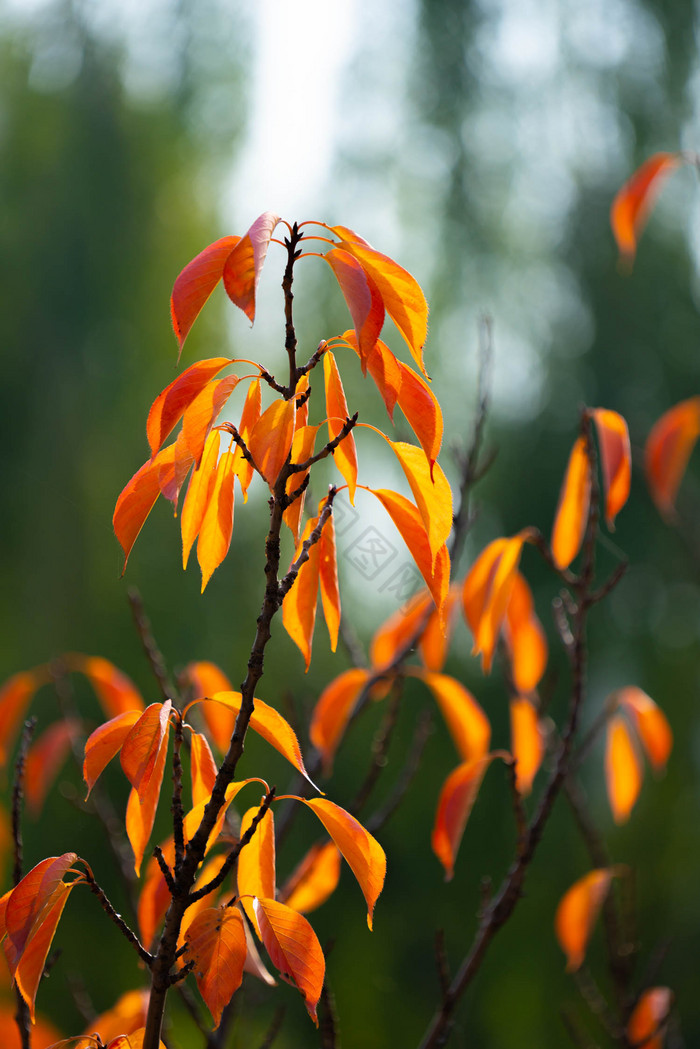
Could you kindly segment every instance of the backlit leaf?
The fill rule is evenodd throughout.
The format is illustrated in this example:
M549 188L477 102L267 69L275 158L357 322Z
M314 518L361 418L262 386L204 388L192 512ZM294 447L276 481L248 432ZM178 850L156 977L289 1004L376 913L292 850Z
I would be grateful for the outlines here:
M215 478L201 523L197 545L197 557L202 573L202 583L201 592L203 593L214 571L224 560L231 543L234 514L234 459L232 451L228 450L222 454L217 465Z
M330 440L335 439L341 431L348 416L347 403L334 355L327 350L323 357L323 362L326 408ZM333 457L336 465L348 485L348 492L351 504L354 504L355 491L357 478L357 455L353 434L349 433L334 450Z
M296 426L291 449L291 462L298 464L306 462L314 453L315 441L320 426L313 426L299 425L299 412L297 412ZM299 527L304 506L306 493L302 492L284 512L283 517L284 522L290 529L296 542L299 540ZM290 495L299 489L310 471L305 470L292 473L287 480L285 488L286 494Z
M373 636L370 646L370 660L375 669L380 670L391 665L399 654L405 651L408 645L414 643L421 630L427 622L429 611L435 607L431 595L424 591L414 596L407 608L400 608L389 617L379 628Z
M14 977L16 985L29 1008L31 1022L35 1023L35 1000L40 980L43 974L46 961L58 924L69 895L75 883L68 884L60 882L46 902L41 914L41 920L32 932L14 972Z
M156 756L156 761L148 781L148 787L140 795L134 788L130 793L127 805L125 825L128 838L134 853L136 874L139 878L143 857L153 828L168 752L167 737L164 737Z
M359 668L353 668L342 673L326 687L319 698L313 713L310 728L310 740L321 753L327 774L329 772L336 749L343 734L352 710L359 695L369 678L369 672Z
M191 766L192 794L192 802L193 806L208 799L212 792L217 772L217 767L206 737L194 731L191 736L190 758Z
M384 401L389 417L393 420L394 409L398 399L402 381L402 373L400 363L385 343L378 339L365 358L360 354L355 331L351 329L343 333L342 339L351 346L361 359L362 363L369 372Z
M237 865L237 886L242 905L259 936L261 935L257 922L252 900L245 895L275 898L276 892L275 839L273 813L269 808L258 823L251 839L240 852ZM258 807L252 807L245 812L241 820L240 838L247 832L258 813Z
M645 448L645 468L648 485L653 499L661 513L667 516L673 513L677 493L691 453L700 434L700 397L693 397L674 406L655 423L648 437Z
M378 338L384 322L385 310L381 295L375 283L360 262L345 250L337 248L327 252L324 257L332 269L340 287L353 320L363 370L366 370L368 357Z
M425 381L404 363L398 361L402 379L398 399L399 406L417 437L431 465L437 458L442 442L444 423L441 409L435 396Z
M48 674L42 669L17 673L9 678L0 689L0 765L4 765L7 761L15 739L28 707L37 689L48 680Z
M169 719L172 708L171 700L161 703L156 703L149 705L133 726L122 745L120 759L122 768L132 786L139 794L142 801L150 789L150 784L162 745L167 745L170 723Z
M141 716L141 710L127 710L95 729L86 742L83 770L83 776L88 788L88 796L101 773L112 758L118 753L134 726Z
M255 299L262 269L273 232L280 220L278 216L270 212L265 212L257 218L247 232L234 247L225 261L223 272L223 279L226 292L233 303L240 307L253 324L255 316Z
M138 690L129 677L107 660L98 656L85 656L74 652L63 658L69 669L80 672L87 677L106 715L111 718L128 710L144 711L144 702Z
M666 1033L666 1025L673 1003L673 994L668 987L651 987L642 992L629 1018L626 1029L627 1042L636 1049L662 1049Z
M249 435L247 445L255 463L270 487L274 486L280 471L290 452L295 429L296 397L286 400L277 398L262 414Z
M521 693L531 692L536 688L546 668L548 656L548 648L545 633L535 612L533 599L529 586L521 573L517 571L514 581L504 623L504 636L511 664L511 672L516 690Z
M199 534L204 516L210 501L217 475L216 470L220 448L220 435L217 431L209 434L199 466L193 471L183 504L181 516L181 527L183 551L183 569L186 569L192 546Z
M171 298L171 318L175 334L178 339L181 353L184 342L197 316L222 276L225 262L240 238L236 236L228 236L218 240L206 248L182 270L175 282Z
M317 844L312 847L294 871L279 893L280 901L299 913L308 913L320 906L335 891L340 877L341 855L334 842L330 841L323 844Z
M516 762L515 774L516 778L516 788L521 795L528 795L531 791L534 778L541 764L544 753L544 741L536 708L526 697L518 696L510 701L511 749L512 755Z
M319 585L319 543L310 546L308 560L300 567L296 580L285 596L282 607L282 616L284 628L302 653L307 672L310 664ZM302 546L318 523L318 518L311 518L306 523L300 542L295 552L295 559L300 555Z
M53 905L55 892L62 883L63 878L79 857L73 852L68 852L58 856L47 857L28 872L8 895L5 908L4 923L8 939L5 944L5 951L11 971L14 975L15 970L37 928L41 925L47 912Z
M610 409L591 409L590 414L595 424L599 443L605 500L605 514L607 527L612 530L614 526L614 519L629 497L631 478L631 456L629 435L626 422L622 416Z
M433 609L428 619L418 644L420 655L423 663L427 669L438 673L442 671L447 657L455 618L455 614L461 594L461 588L456 583L450 586L444 609L445 630L443 630L437 610Z
M129 1035L145 1026L149 1000L149 990L143 989L129 991L123 994L112 1007L104 1012L89 1023L85 1034L98 1033L105 1044L119 1035Z
M232 362L229 358L219 357L197 362L183 372L161 392L153 403L149 412L147 423L147 436L152 455L157 453L187 408L198 396L217 373Z
M123 572L134 543L161 491L160 471L164 468L174 469L176 445L172 444L160 450L154 458L147 461L133 476L119 495L113 517L113 525L115 533L125 555Z
M432 692L458 751L464 761L471 762L484 757L488 751L491 735L490 723L483 710L474 697L460 682L449 676L414 667L412 674L423 681Z
M25 766L25 796L28 807L34 818L40 812L47 793L53 784L70 751L72 740L81 732L81 724L76 720L67 719L52 723L32 745L27 754Z
M254 905L262 939L271 960L285 980L298 988L304 998L307 1010L314 1023L318 1026L316 1007L321 994L325 973L325 961L320 944L311 926L303 916L271 898L263 899L255 898Z
M579 552L587 525L591 486L590 469L585 436L580 435L575 442L570 457L561 491L552 534L551 549L554 561L558 568L563 569L567 568Z
M485 673L490 672L493 655L514 587L523 545L531 536L528 528L512 537L495 539L485 548L474 563L465 579L462 595L465 617L473 636L474 642L472 655L482 654L482 666Z
M666 177L674 171L682 161L682 156L677 153L659 152L648 158L622 187L613 201L610 217L612 227L621 257L629 266L634 258L639 237L644 227L657 195Z
M323 611L329 635L331 651L336 652L341 615L341 609L338 576L334 518L331 513L324 525L318 545L319 575L320 588Z
M250 383L242 411L238 431L247 447L252 430L261 416L261 381L257 379ZM254 473L253 468L244 458L241 449L236 445L234 452L235 463L234 467L235 473L239 480L244 497L244 502L247 501L247 493Z
M196 465L200 463L207 439L219 415L239 381L237 376L233 375L210 382L184 412L182 433L184 442Z
M186 931L187 948L183 960L194 962L194 972L198 988L213 1017L215 1028L220 1024L222 1012L241 983L246 955L246 941L242 917L234 907L225 908L207 908L198 913L189 924Z
M665 767L673 745L673 735L669 724L663 712L651 698L638 687L628 686L618 691L617 696L620 706L628 712L634 724L640 739L654 770L658 772Z
M591 933L609 890L614 871L606 868L593 870L574 884L561 899L555 917L555 932L559 943L567 958L567 972L578 970L583 962Z
M643 772L637 749L624 719L617 715L609 720L607 731L605 762L607 792L615 822L619 824L627 821L641 789Z
M411 444L389 441L409 483L424 524L433 558L446 542L452 529L453 514L452 509L452 492L444 472L437 462L430 464L422 450Z
M431 840L432 850L445 868L445 880L450 881L453 876L456 857L470 813L476 800L486 769L495 755L491 754L461 764L449 775L441 790Z

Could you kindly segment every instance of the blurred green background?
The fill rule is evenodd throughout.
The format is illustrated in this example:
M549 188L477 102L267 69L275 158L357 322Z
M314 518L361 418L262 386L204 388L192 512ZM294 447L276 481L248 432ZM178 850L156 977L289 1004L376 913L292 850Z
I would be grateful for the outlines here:
M619 410L629 422L635 462L631 500L600 556L603 571L624 551L632 563L625 581L592 618L586 720L592 721L611 689L636 683L666 710L677 740L667 776L647 782L628 826L614 827L604 792L601 745L592 752L583 776L593 815L616 861L633 866L642 962L664 953L653 979L675 990L679 1020L669 1045L700 1045L698 761L700 486L693 462L680 494L678 530L662 524L645 489L641 461L645 436L663 410L698 391L698 191L691 167L674 174L653 215L631 277L620 275L607 217L613 194L638 163L656 149L700 148L700 76L697 11L686 0L418 0L238 3L233 0L144 0L139 4L0 1L0 312L2 323L1 444L3 460L0 616L0 671L4 677L71 650L103 655L132 676L150 702L158 698L126 605L127 585L137 585L172 672L194 659L214 659L237 684L242 678L262 594L264 492L237 506L232 551L202 597L196 564L180 569L179 530L167 506L157 506L135 547L125 579L110 519L118 492L146 457L145 420L152 399L177 373L167 302L176 273L209 241L247 227L262 210L348 225L415 273L432 304L426 360L446 416L445 470L456 479L451 449L468 439L474 419L479 315L493 317L492 404L485 441L497 458L476 493L479 511L458 576L488 540L532 523L548 534L582 403ZM390 870L370 935L358 889L345 869L339 893L310 919L324 945L333 940L328 969L345 1049L417 1045L439 998L432 939L441 927L455 968L473 932L481 877L500 879L513 852L513 825L503 773L489 773L466 832L453 881L447 886L428 844L437 794L457 758L443 725L435 723L420 773L398 813L381 832ZM579 1013L594 1045L610 1044L583 1007L552 936L557 899L591 865L563 803L559 803L527 881L527 897L496 942L460 1011L453 1045L556 1048L568 1044L561 1009ZM95 904L72 898L59 939L63 955L40 991L39 1008L69 1035L83 1027L74 996L87 993L99 1012L143 977ZM259 359L272 371L284 365L280 253L272 249L264 272L255 329L216 292L187 343L182 364L221 353ZM363 643L400 602L388 582L405 555L369 582L354 568L351 546L367 526L395 541L384 519L358 495L357 515L345 515L340 571L344 613ZM100 830L82 823L69 799L78 777L69 771L40 824L27 826L27 863L74 848L128 912ZM302 720L330 678L350 664L344 652L332 657L320 625L310 674L278 623L259 696ZM279 1049L321 1045L296 994L284 986L273 993L245 984L228 1044L256 1049L280 999L287 1005ZM297 311L302 354L350 323L326 268L309 260L297 269ZM447 668L475 692L492 720L496 745L508 746L506 690L498 671L484 680L460 622ZM554 717L564 711L569 678L548 610L558 586L529 549L523 562L553 647L548 680ZM349 735L328 789L335 802L348 804L363 777L382 710L376 708ZM400 774L426 694L410 685L371 814ZM358 437L362 481L390 485L397 475L372 434ZM386 430L387 420L353 363L344 372L349 403ZM262 744L250 742L244 770L287 786L287 773ZM292 868L316 831L300 817L278 857L283 874ZM198 1046L202 1040L178 1008L172 1046ZM43 723L55 715L55 700L45 689L36 708ZM592 968L606 988L599 933L591 949ZM107 779L117 807L127 798L122 776ZM96 719L94 698L76 682L80 707Z

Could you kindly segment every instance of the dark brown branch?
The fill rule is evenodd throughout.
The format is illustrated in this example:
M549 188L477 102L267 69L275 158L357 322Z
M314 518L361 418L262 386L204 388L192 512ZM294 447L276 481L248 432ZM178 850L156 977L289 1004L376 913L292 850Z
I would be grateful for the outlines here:
M280 384L275 380L274 376L266 370L264 368L260 373L260 378L271 388L282 395L286 395L287 391L287 387Z
M173 875L165 859L164 855L160 846L156 845L153 850L153 854L163 875L171 895L173 894L175 887Z
M401 774L393 790L381 808L374 813L370 819L365 822L368 830L375 834L379 829L385 825L398 808L406 794L418 771L424 749L433 727L433 719L431 710L427 709L421 713L416 726L410 752Z
M262 1043L260 1045L259 1049L271 1049L276 1039L278 1034L281 1029L285 1014L285 1010L283 1006L279 1006L276 1011L271 1024L267 1031Z
M297 247L303 237L303 233L299 229L298 225L295 221L290 231L290 236L285 238L285 244L287 248L287 261L282 282L284 298L285 326L285 349L288 355L289 363L289 384L285 396L288 398L294 395L299 375L296 360L297 341L293 317L293 304L294 296L292 291L294 272L294 265L301 252Z
M181 750L183 739L183 721L178 711L174 735L172 770L173 789L171 811L173 818L173 829L175 856L174 867L175 878L178 874L184 857L185 848L184 835L184 812L182 802L182 789L183 771L181 759Z
M320 998L321 1012L319 1030L321 1041L321 1049L340 1049L340 1043L338 1037L338 1020L334 997L326 981L324 981Z
M89 868L85 874L86 883L91 891L96 897L105 912L117 927L125 938L134 948L141 959L150 969L154 959L150 952L145 949L136 935L129 927L120 914L116 911L104 892L94 878Z
M451 978L448 959L446 950L444 929L439 929L436 933L434 943L436 966L439 982L443 998L447 995L450 986Z
M333 454L338 445L345 439L357 423L359 413L357 411L352 417L346 418L345 422L336 437L327 443L322 450L311 457L302 463L295 464L291 464L288 471L292 474L308 470L315 464L325 459L328 455Z
M297 378L300 378L304 375L309 373L322 359L327 349L327 341L322 339L317 348L304 366L297 368Z
M253 469L259 476L264 478L262 472L256 463L245 441L234 424L230 422L224 422L219 427L220 431L227 433L233 438L234 442L240 450L244 459Z
M317 524L303 544L299 554L278 586L279 606L294 583L300 569L308 560L310 550L320 539L323 528L332 512L332 506L336 491L335 487L331 486L323 508L319 516Z

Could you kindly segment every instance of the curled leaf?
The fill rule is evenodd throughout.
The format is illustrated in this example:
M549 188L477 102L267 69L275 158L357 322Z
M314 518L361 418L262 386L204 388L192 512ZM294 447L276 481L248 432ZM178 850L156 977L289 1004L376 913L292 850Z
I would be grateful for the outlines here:
M525 529L511 538L500 538L491 542L477 558L465 579L462 596L465 618L473 636L474 642L472 655L482 654L482 666L485 673L490 672L493 655L516 580L518 567L524 543L531 538L531 530Z
M636 1049L662 1049L666 1032L666 1025L673 1003L673 994L668 987L651 987L642 992L629 1018L626 1029L627 1042Z
M445 880L449 881L453 877L456 857L468 819L478 794L486 770L496 754L492 753L460 764L448 777L441 790L431 840L432 850L445 868Z
M590 466L585 435L580 435L575 442L570 457L561 491L552 534L551 549L554 562L559 569L567 568L579 552L587 524L591 485Z
M88 796L98 778L108 763L120 750L132 729L141 716L141 712L137 710L127 710L95 729L86 742L83 769L83 776L88 788Z
M626 710L633 722L643 746L654 770L658 772L664 768L668 760L673 744L673 735L669 724L663 712L651 698L638 687L628 686L618 691L617 697L620 707Z
M320 944L311 926L305 918L284 904L269 898L255 898L254 907L263 942L273 963L286 981L298 988L304 998L307 1010L314 1023L318 1026L316 1007L321 994L325 973L325 961Z
M353 320L360 357L365 369L368 358L379 336L384 322L385 310L381 295L374 281L361 263L346 250L336 248L327 252L323 257L331 267L340 287Z
M649 157L620 189L612 204L610 218L613 231L622 260L630 267L635 255L639 237L645 225L657 195L666 177L672 173L682 162L682 155L677 153L660 152Z
M225 261L223 269L223 280L226 292L232 302L240 308L253 324L255 317L255 299L262 269L273 232L280 220L279 216L271 212L265 212L256 219L247 232L235 245Z
M196 318L222 276L225 261L241 238L234 236L228 236L218 240L203 250L184 268L176 279L171 298L171 317L174 331L179 343L180 354L186 338Z
M627 821L641 789L642 779L642 767L636 747L626 723L621 716L617 715L609 720L607 732L605 762L606 780L608 796L615 822L619 824Z
M320 906L335 891L340 877L341 855L337 847L331 840L323 844L317 844L312 847L293 872L279 893L280 901L300 913L308 913Z
M631 456L629 434L625 419L614 411L599 408L591 410L590 414L595 424L599 442L605 499L605 515L608 528L613 530L615 517L625 504L629 495L631 479Z
M360 668L354 668L346 671L329 683L320 696L313 713L310 728L310 740L321 753L326 771L329 772L334 755L356 701L369 678L369 672Z
M645 468L648 486L657 508L664 516L669 516L674 512L676 496L691 453L700 434L700 397L693 397L674 406L661 417L652 428L645 445Z
M591 933L609 890L611 881L615 871L609 868L593 870L575 883L563 896L558 906L555 917L555 932L559 943L567 958L567 972L578 970L583 962Z

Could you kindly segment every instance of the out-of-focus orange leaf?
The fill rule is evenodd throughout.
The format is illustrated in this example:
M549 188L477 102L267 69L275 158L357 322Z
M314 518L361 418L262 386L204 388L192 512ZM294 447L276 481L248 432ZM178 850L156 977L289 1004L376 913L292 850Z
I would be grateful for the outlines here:
M238 376L232 375L221 379L210 382L189 406L183 415L182 438L196 465L201 462L207 439L223 407L239 381Z
M375 904L383 886L386 872L386 857L383 849L368 831L349 813L326 798L305 799L298 798L313 811L320 820L353 871L367 903L368 911L367 920L369 928L372 929L372 917Z
M297 410L297 421L291 449L291 462L298 464L306 462L314 453L315 441L320 426L313 426L299 425L299 414ZM283 518L284 522L290 529L296 542L299 538L299 527L305 501L305 491L284 511ZM291 474L286 483L286 493L290 495L298 490L305 480L310 471L304 470Z
M605 762L606 781L608 796L615 822L619 824L627 821L641 789L643 771L638 753L625 720L621 716L617 715L609 720L607 731Z
M444 609L444 617L446 628L443 632L437 610L433 609L418 643L421 658L426 668L437 673L442 671L447 657L458 601L461 595L461 588L456 584L452 584L449 590Z
M690 455L700 434L700 397L696 396L674 406L655 423L648 437L645 447L645 468L648 485L656 506L663 515L668 516L674 512L676 495L687 466Z
M145 1034L145 1026L130 1034L118 1036L106 1046L106 1049L143 1049ZM166 1049L163 1042L159 1040L159 1049Z
M432 849L444 868L446 882L452 879L457 854L469 816L477 797L485 772L496 753L492 753L461 764L448 776L441 790L431 840Z
M348 416L347 404L342 383L334 356L331 351L326 351L323 358L326 410L330 440L335 439L341 431ZM336 465L348 485L349 500L354 506L354 500L358 469L356 448L353 434L349 433L340 443L335 450L333 456Z
M192 794L192 802L193 806L209 798L212 792L217 772L217 767L206 737L193 731L191 738L190 758L191 766Z
M139 878L143 856L153 828L168 753L167 736L165 736L157 753L154 767L148 781L148 788L140 793L133 788L128 798L125 822L126 832L134 854L135 862L135 873Z
M341 855L334 842L330 841L323 844L317 844L313 846L292 873L279 893L280 901L299 913L308 913L317 908L334 892L340 877Z
M234 513L234 457L231 450L227 450L222 455L217 465L215 477L201 523L197 545L197 558L202 574L202 583L201 592L203 593L214 571L223 561L230 546L232 536Z
M307 1010L314 1023L318 1026L316 1007L322 990L325 973L325 961L320 944L311 926L305 918L287 906L270 898L256 898L254 902L255 911L263 942L273 963L287 982L298 988L304 998Z
M255 316L255 296L272 234L281 218L271 212L265 212L256 219L247 232L234 247L226 259L223 270L223 282L227 293L232 302L240 307L253 324Z
M510 701L511 747L513 757L516 762L515 774L516 780L516 788L521 795L528 795L531 791L534 778L541 764L544 753L544 742L537 711L527 697L519 696Z
M682 162L682 155L677 153L659 152L648 158L635 172L618 192L611 207L610 219L612 228L622 260L630 267L636 253L637 243L658 193L666 177L672 173Z
M16 673L7 680L0 689L0 765L4 765L7 761L19 728L30 702L38 688L50 679L44 667L35 670Z
M282 615L284 628L303 655L307 673L310 664L319 585L319 543L314 543L308 551L308 560L300 567L296 580L285 596L282 607ZM318 523L318 518L312 518L307 521L299 544L295 552L295 559L299 557L303 544L307 540Z
M129 677L108 660L98 656L86 656L76 653L69 653L62 659L70 670L77 671L87 677L106 715L111 718L128 710L144 711L144 702L140 693Z
M59 1031L47 1020L36 1015L35 1022L31 1029L31 1041L32 1049L56 1049L60 1046L70 1046L70 1049L83 1049L82 1045L77 1045L74 1039L61 1040ZM15 1016L17 1009L16 1003L0 1003L0 1044L5 1049L22 1049L21 1039Z
M673 994L668 987L652 987L642 992L629 1018L626 1029L627 1042L636 1049L662 1049L666 1032L666 1025L673 1002Z
M86 742L83 769L83 776L88 788L88 796L101 773L112 758L118 753L134 726L141 716L141 712L137 710L127 710L95 729Z
M587 524L591 485L590 468L585 436L580 435L575 442L570 457L561 491L552 534L551 549L554 561L559 569L567 568L579 552Z
M183 569L186 569L192 546L200 531L206 510L210 502L217 475L217 464L220 448L220 435L218 431L209 434L199 466L193 471L183 505L181 516L181 527L183 551Z
M422 351L427 335L428 306L421 288L413 276L387 256L377 251L350 229L342 226L336 226L331 229L341 240L342 248L353 255L360 263L377 287L385 308L401 333L421 371L426 374L423 362Z
M147 423L147 435L152 457L157 453L189 405L196 399L217 373L232 362L230 358L218 357L197 362L183 372L160 393L153 403L149 412Z
M422 680L431 691L437 703L460 756L464 761L472 762L485 756L489 747L491 735L490 723L483 710L474 697L460 682L449 676L413 667L412 674Z
M259 896L275 898L276 892L275 839L273 812L269 808L258 823L252 838L240 853L237 865L237 877L238 893L243 907L259 936L261 935L257 922L252 900L246 896ZM247 810L241 820L240 838L248 831L259 810L257 806Z
M607 527L613 531L615 517L625 504L629 495L631 480L631 455L629 435L626 421L619 413L610 410L600 408L589 411L595 424L599 442L605 499L605 514Z
M129 991L122 995L111 1009L106 1011L89 1023L84 1035L88 1036L97 1032L106 1045L110 1040L122 1035L130 1035L145 1026L150 994L147 989ZM82 1043L77 1049L83 1049Z
M191 690L190 694L198 698L213 695L219 692L229 692L233 691L229 678L213 663L206 661L189 663L181 673L181 681L185 684L189 684ZM208 703L202 706L201 711L211 737L216 747L225 754L228 749L235 724L236 715L233 711L219 704Z
M531 590L521 573L517 571L514 581L504 623L504 635L511 663L511 670L515 687L519 693L531 692L537 687L546 667L548 656L548 648L545 634L541 624L535 613Z
M329 635L331 651L336 652L341 615L341 608L338 578L336 544L334 519L332 513L324 525L318 545L319 580L323 612Z
M258 468L272 489L291 449L295 426L296 398L292 396L289 400L277 399L264 411L250 433L247 442L247 446Z
M70 750L72 740L81 732L81 724L76 720L66 719L52 724L46 730L32 745L27 754L25 766L25 797L29 810L35 818L41 810L47 793L59 772Z
M523 545L532 535L528 528L512 537L495 539L485 548L474 563L465 579L462 596L465 617L474 639L472 655L482 654L482 667L485 673L490 672L494 651L515 583Z
M331 267L340 287L353 320L363 370L366 370L368 358L379 336L384 322L385 312L383 300L375 282L361 263L346 250L336 248L327 252L324 257Z
M242 411L238 430L244 442L248 445L250 435L261 415L261 384L258 378L250 383ZM254 473L253 468L244 458L241 450L237 444L234 452L235 460L235 473L239 480L244 497L244 502L247 502L247 493Z
M378 629L372 639L370 646L370 658L373 668L380 670L391 665L396 657L417 635L422 625L427 622L429 610L435 607L432 597L426 592L421 592L410 601L408 608L400 608L389 617Z
M619 705L628 712L634 724L640 739L654 770L658 772L665 767L673 745L673 733L663 712L653 700L639 688L631 686L618 690L617 696Z
M163 744L167 747L170 724L169 720L172 707L172 701L168 700L163 703L156 703L149 705L133 726L122 745L120 759L122 768L132 786L138 793L142 801L150 789L150 783L153 776L159 753Z
M184 959L194 963L194 972L199 990L212 1015L215 1028L220 1024L222 1011L242 982L243 970L247 951L243 920L238 910L233 907L205 908L189 923L186 933L187 944Z
M133 476L119 495L113 517L113 525L115 533L125 555L123 570L124 571L133 545L161 491L160 483L160 471L165 468L174 469L176 444L171 444L158 452L154 458L147 461Z
M555 919L555 931L557 939L567 958L567 972L578 970L583 962L593 928L609 890L612 877L615 873L614 869L594 869L575 883L563 896L557 908Z
M164 918L171 900L170 893L155 856L151 856L147 863L145 874L137 905L137 922L142 943L148 950L152 946L156 932ZM171 868L174 863L175 856L174 843L172 836L161 847L165 861Z
M353 668L342 673L325 688L318 700L312 716L309 735L312 743L322 754L325 770L329 773L335 751L342 736L355 703L369 677L369 672L360 668Z
M218 240L199 253L181 272L175 282L171 298L171 317L174 331L179 343L181 353L184 342L198 314L221 278L226 260L240 239L236 236L228 236Z

